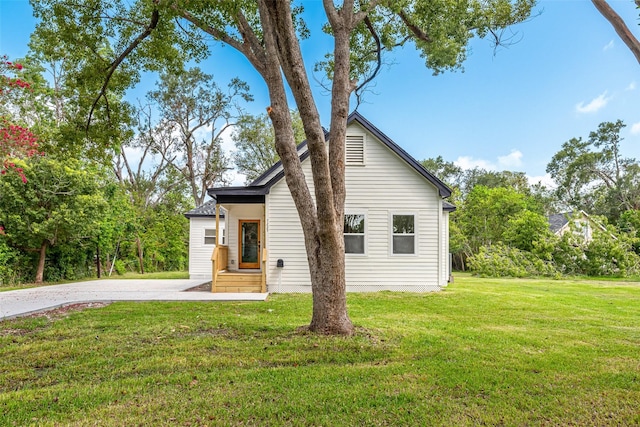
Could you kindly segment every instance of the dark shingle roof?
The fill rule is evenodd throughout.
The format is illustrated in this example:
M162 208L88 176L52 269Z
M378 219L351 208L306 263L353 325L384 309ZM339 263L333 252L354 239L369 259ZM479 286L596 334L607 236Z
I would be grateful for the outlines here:
M548 218L549 226L551 232L556 233L569 222L569 218L574 214L571 212L562 213L550 215Z
M216 204L215 200L211 200L206 202L200 206L193 209L185 213L184 215L186 218L199 217L215 217L216 208ZM220 217L224 219L224 209L221 208L220 213Z

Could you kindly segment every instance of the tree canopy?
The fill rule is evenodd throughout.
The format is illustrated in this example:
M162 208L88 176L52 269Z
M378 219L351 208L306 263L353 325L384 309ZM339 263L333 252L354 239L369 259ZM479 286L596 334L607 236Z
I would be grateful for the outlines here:
M593 213L605 215L614 222L625 210L640 209L640 165L636 159L625 157L621 154L621 145L623 138L619 135L625 124L619 120L615 122L604 122L599 125L597 130L590 132L588 139L573 138L563 144L561 150L557 152L547 166L547 171L558 185L557 190L558 197L567 205Z
M264 80L270 97L269 116L274 128L276 150L282 162L286 180L294 201L304 233L313 293L313 313L309 329L324 333L351 334L354 330L346 309L344 262L344 243L342 233L345 195L344 154L347 118L352 94L358 94L379 71L383 55L396 47L411 44L418 50L434 73L458 68L465 58L470 38L490 36L498 42L501 29L527 19L534 4L534 0L440 1L417 0L356 2L349 0L337 4L331 0L322 1L326 19L324 30L333 37L333 50L315 61L318 68L325 70L331 83L331 143L327 152L324 132L311 88L311 79L305 67L300 40L314 36L304 18L303 7L285 0L232 1L178 0L142 1L94 0L80 4L71 0L32 1L35 16L41 20L36 31L39 37L52 43L51 54L59 50L69 53L78 78L86 79L79 107L90 120L98 111L106 125L112 121L109 99L119 96L140 79L143 71L175 71L187 60L202 60L210 54L206 41L209 36L241 53ZM312 170L314 195L307 186L296 148L287 89L291 93L303 123Z
M236 147L236 152L234 158L234 162L239 173L244 174L248 184L254 180L278 161L279 157L275 145L275 135L267 114L262 114L257 116L249 115L245 115L236 125L233 132L232 137ZM303 125L297 110L292 113L292 124L296 143L302 142L305 138Z

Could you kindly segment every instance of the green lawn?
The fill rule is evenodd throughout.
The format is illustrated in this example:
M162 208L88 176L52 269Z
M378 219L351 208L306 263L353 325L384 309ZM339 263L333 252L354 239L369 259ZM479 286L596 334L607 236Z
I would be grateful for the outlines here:
M325 426L360 425L581 425L640 425L640 283L605 281L480 279L463 276L443 292L430 294L372 293L348 295L349 312L360 332L353 338L322 337L295 331L310 320L311 298L307 295L272 295L267 303L117 303L101 308L89 309L52 320L45 317L0 321L0 425L226 425L321 425Z

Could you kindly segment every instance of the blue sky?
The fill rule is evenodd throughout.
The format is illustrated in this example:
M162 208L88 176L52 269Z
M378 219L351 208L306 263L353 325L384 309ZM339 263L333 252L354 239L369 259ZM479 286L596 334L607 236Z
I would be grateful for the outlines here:
M513 28L518 42L495 53L488 40L473 40L463 72L451 72L434 76L411 47L395 52L387 60L393 64L384 68L358 111L417 159L440 156L464 167L482 166L489 169L522 171L535 180L544 175L546 165L564 142L573 137L585 137L602 122L621 119L628 125L623 131L622 153L626 156L640 158L640 66L609 24L588 0L539 1L539 16ZM221 48L212 43L213 58L200 66L213 74L221 85L237 75L249 83L256 100L246 108L255 115L264 112L269 102L264 84L243 58L228 47ZM12 59L25 55L29 36L35 25L27 0L0 0L0 54L6 54ZM302 42L308 71L330 46L326 37L313 38L320 34L321 2L304 1L312 32L312 39ZM640 38L639 13L632 0L614 0L609 3L625 20L635 34ZM315 94L324 125L328 126L330 98L318 85ZM153 83L148 79L132 96L141 96Z

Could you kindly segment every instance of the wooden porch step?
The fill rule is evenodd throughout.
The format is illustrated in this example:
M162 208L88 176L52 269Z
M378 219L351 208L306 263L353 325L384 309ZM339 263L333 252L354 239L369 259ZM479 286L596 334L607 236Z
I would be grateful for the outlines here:
M258 293L261 292L261 286L262 278L261 273L220 272L217 279L216 286L215 292L239 293L248 292L254 292Z

